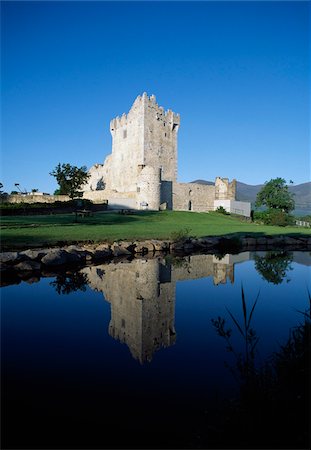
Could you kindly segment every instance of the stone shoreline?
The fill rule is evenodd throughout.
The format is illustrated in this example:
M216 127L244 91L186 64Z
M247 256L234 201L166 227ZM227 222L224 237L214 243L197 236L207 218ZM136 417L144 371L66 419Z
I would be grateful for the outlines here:
M141 255L151 257L158 254L187 255L194 253L214 253L218 254L239 253L244 251L289 250L311 251L311 237L303 237L278 236L274 237L245 237L237 238L219 237L189 238L179 242L155 240L135 241L120 241L112 243L71 245L67 246L4 252L0 253L1 273L8 271L28 272L37 271L47 268L61 268L67 266L78 266L90 264L97 264L117 258L129 258L136 257Z

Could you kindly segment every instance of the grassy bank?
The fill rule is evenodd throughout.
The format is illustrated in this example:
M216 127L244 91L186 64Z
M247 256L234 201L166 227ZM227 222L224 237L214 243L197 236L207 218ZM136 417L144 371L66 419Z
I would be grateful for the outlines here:
M238 236L247 235L261 236L274 235L311 235L311 230L302 228L267 226L245 222L238 218L214 213L201 213L165 211L161 212L142 212L131 215L122 215L114 212L104 213L97 213L91 217L79 218L78 223L74 223L74 215L70 214L59 215L2 217L1 224L2 247L10 247L52 245L61 241L72 242L81 242L90 241L98 242L118 240L171 239L173 234L180 230L189 229L192 236L207 236L234 235Z

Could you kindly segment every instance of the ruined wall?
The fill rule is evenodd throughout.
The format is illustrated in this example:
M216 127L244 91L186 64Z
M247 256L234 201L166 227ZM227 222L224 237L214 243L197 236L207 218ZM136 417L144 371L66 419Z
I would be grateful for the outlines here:
M103 190L106 186L108 171L107 162L107 158L105 162L106 165L102 164L96 164L89 169L88 173L90 176L87 183L83 186L83 190L86 192L90 191L93 192L98 192ZM109 154L108 160L111 156Z
M215 184L215 200L235 200L236 196L236 181L234 178L231 183L228 178L226 178L216 177Z
M181 210L188 211L188 210L200 212L209 211L214 209L215 187L210 185L206 185L193 183L173 183L173 210Z

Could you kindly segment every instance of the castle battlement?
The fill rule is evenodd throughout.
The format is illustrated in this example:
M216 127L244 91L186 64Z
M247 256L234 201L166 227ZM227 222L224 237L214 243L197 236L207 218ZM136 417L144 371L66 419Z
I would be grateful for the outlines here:
M180 125L180 116L178 113L174 113L171 109L165 111L163 107L158 105L155 95L148 96L146 92L142 93L144 94L138 96L135 100L130 110L127 114L123 112L122 117L118 116L111 120L110 125L110 129L111 133L115 132L118 128L127 126L140 115L144 114L144 113L148 108L153 110L155 112L157 120L165 121L173 129Z

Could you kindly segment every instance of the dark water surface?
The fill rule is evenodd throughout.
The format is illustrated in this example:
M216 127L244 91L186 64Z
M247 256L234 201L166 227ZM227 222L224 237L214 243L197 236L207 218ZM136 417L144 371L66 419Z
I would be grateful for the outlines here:
M176 259L139 259L83 268L77 272L64 273L1 288L2 386L2 448L308 448L309 439L308 372L307 356L296 355L300 350L291 348L278 362L279 372L275 372L275 361L271 356L285 346L295 327L304 323L309 305L311 255L305 252L278 253L260 252L247 252L237 255L226 255L222 258L211 255L197 255ZM241 285L245 296L243 304Z

